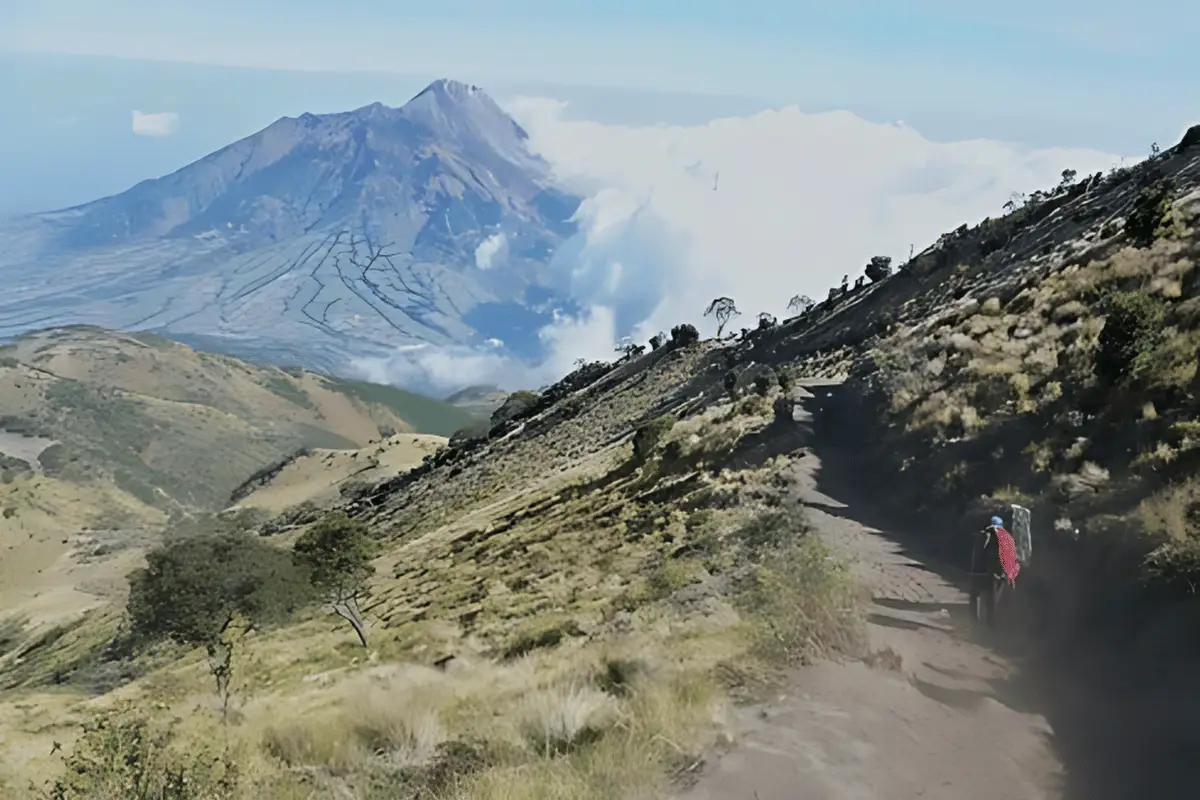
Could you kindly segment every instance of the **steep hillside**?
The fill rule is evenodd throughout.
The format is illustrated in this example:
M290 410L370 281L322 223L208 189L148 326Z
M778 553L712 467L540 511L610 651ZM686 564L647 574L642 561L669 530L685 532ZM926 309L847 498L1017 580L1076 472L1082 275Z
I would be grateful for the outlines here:
M0 274L8 290L0 305L0 336L54 325L87 323L111 328L160 331L196 347L269 363L300 365L326 372L345 370L353 357L385 354L419 342L473 344L491 338L512 341L510 326L542 318L538 308L553 296L543 264L575 226L570 221L579 201L555 190L548 165L527 150L527 134L479 88L440 79L399 109L376 104L348 112L280 119L263 130L164 177L144 181L125 192L74 208L19 218L0 226Z
M256 475L232 492L233 509L260 509L273 515L304 517L302 506L312 506L319 508L332 506L347 492L362 484L372 484L398 476L417 466L447 443L447 437L426 434L398 433L362 448L353 450L311 449Z
M264 466L313 448L354 449L400 431L446 435L472 419L462 411L434 400L368 384L350 383L314 374L251 366L230 357L206 354L149 334L120 334L93 328L68 328L29 334L0 350L0 507L0 608L48 619L75 613L100 601L87 584L104 585L123 578L123 556L103 563L84 563L97 553L132 555L169 521L221 510L238 485Z

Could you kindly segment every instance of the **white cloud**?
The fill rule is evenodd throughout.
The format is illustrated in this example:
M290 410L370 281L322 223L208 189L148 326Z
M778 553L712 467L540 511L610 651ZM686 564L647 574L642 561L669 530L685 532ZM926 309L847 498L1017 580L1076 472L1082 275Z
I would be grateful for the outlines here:
M507 248L507 237L502 231L485 239L477 248L475 252L475 259L477 268L484 270L490 269L494 264L503 259Z
M1056 184L1063 168L1075 168L1081 176L1113 166L1117 156L1083 149L1034 149L986 140L936 143L903 124L873 124L846 112L805 114L794 108L767 111L749 117L718 119L700 126L631 127L565 119L563 103L526 97L513 103L513 113L531 136L531 146L549 160L566 186L589 197L578 215L585 231L555 258L560 276L590 301L615 307L622 332L640 323L643 335L686 319L695 322L712 296L732 295L748 317L762 310L783 316L787 299L799 292L820 298L846 274L855 278L872 255L886 255L903 262L913 244L918 251L949 229L998 214L1013 190L1028 191Z
M388 358L357 358L350 366L366 380L379 383L394 383L436 395L443 395L469 386L494 385L507 390L537 387L553 382L571 370L577 359L597 360L613 358L616 335L613 310L597 306L577 317L556 314L553 322L538 332L550 355L538 364L529 365L497 349L504 344L496 340L487 340L487 349L474 349L467 347L438 347L423 344L400 347Z
M559 318L541 334L551 353L544 364L527 369L493 351L487 354L424 350L407 371L452 388L480 382L530 386L558 378L578 358L611 358L614 339L629 332L641 340L686 320L710 334L716 325L700 316L709 301L719 295L733 296L747 321L762 311L784 317L788 299L799 292L820 299L847 274L853 282L873 255L886 255L901 263L913 245L918 252L944 232L1001 212L1011 193L1053 186L1066 167L1082 176L1114 166L1120 157L1092 150L1030 148L994 141L932 142L904 124L873 124L846 112L807 114L788 108L694 126L625 126L566 119L562 102L525 97L513 103L511 110L530 135L531 146L552 164L565 187L587 198L576 214L582 230L551 259L551 280L589 311L581 321Z
M180 118L178 114L174 112L143 113L139 110L132 110L132 131L135 135L153 137L168 137L177 130Z

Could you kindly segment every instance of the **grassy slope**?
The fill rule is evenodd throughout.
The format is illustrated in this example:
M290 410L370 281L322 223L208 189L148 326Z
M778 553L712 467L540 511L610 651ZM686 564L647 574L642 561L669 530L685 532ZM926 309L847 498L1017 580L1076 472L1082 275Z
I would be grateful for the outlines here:
M329 378L324 382L334 391L354 397L365 403L375 404L389 408L400 417L408 421L416 432L447 436L475 421L475 417L465 410L444 401L440 401L393 387L340 378Z
M1200 542L1194 516L1200 484L1200 385L1196 371L1200 332L1200 148L1168 150L1160 159L971 229L958 230L896 277L792 324L793 334L767 344L776 358L801 359L809 375L850 375L849 389L879 420L878 429L860 432L874 439L877 455L863 464L879 468L894 491L880 499L920 513L923 526L958 531L1017 501L1033 509L1042 567L1028 579L1079 587L1046 620L1076 633L1102 617L1121 637L1136 637L1148 624L1175 625L1194 612L1194 584L1200 576ZM1097 377L1095 366L1107 320L1107 298L1128 291L1147 298L1164 316L1128 373L1114 385ZM1175 179L1174 203L1150 243L1136 243L1121 225L1136 209L1140 188L1155 181L1152 171Z
M118 595L123 575L138 551L170 519L224 508L231 490L259 468L304 448L356 449L378 439L382 429L417 430L443 404L406 395L419 410L414 421L404 418L404 402L375 402L364 385L351 394L326 385L324 377L303 373L298 376L191 349L150 334L126 335L85 326L29 334L4 347L0 364L0 546L0 606L9 614L24 614L39 624L65 619ZM109 555L98 559L86 555L97 547Z
M317 615L255 638L238 674L243 701L234 738L251 796L297 797L289 768L314 776L321 798L345 791L362 798L396 796L405 781L435 781L435 775L400 769L397 764L434 764L459 775L456 796L590 798L630 796L663 787L671 771L691 765L723 729L731 692L757 684L764 670L786 658L816 655L804 630L783 655L764 649L753 605L738 599L729 576L743 562L747 529L790 541L803 524L791 515L767 511L794 442L785 431L770 431L771 400L754 396L731 406L708 364L718 357L710 347L695 347L623 365L498 440L443 450L413 478L382 481L373 511L355 502L385 546L371 594L372 655L366 660L336 621ZM150 675L91 701L67 703L46 695L38 684L57 672L77 694L108 669L98 651L112 617L97 615L26 657L19 673L21 706L37 710L8 733L21 755L19 774L54 768L40 748L47 736L72 738L66 722L121 702L189 718L180 737L212 740L214 717L182 711L210 704L210 690L195 655L161 663ZM837 610L830 618L847 631L822 633L822 640L854 640L856 591L814 541L801 539L774 601L811 596ZM638 425L671 409L685 418L656 445L664 456L636 469L628 436ZM546 758L546 747L571 750L568 758ZM430 665L454 655L452 668L441 672ZM292 533L272 540L287 547Z

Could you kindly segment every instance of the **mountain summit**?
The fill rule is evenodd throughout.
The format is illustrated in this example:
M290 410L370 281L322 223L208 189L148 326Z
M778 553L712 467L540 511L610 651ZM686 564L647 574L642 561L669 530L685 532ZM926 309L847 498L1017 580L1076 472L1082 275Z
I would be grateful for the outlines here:
M36 327L74 323L147 329L249 357L340 370L352 358L419 343L460 344L505 337L509 325L528 328L527 306L546 301L544 262L574 229L571 219L579 200L555 189L549 165L528 149L528 134L479 87L439 79L398 109L377 103L348 112L284 118L169 175L140 183L123 193L69 209L20 218L0 227L0 273L11 291L0 305L0 335L10 335Z

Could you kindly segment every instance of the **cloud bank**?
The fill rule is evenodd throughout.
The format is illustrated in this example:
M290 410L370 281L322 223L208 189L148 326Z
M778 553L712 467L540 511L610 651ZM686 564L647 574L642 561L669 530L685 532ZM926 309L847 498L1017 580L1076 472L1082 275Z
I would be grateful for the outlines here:
M179 115L174 112L143 113L139 110L132 110L132 124L131 128L134 135L160 138L170 136L177 130L180 119Z
M628 333L641 340L686 320L710 335L716 326L701 315L709 300L718 295L732 296L748 320L761 311L787 317L786 300L799 292L819 299L847 273L853 281L873 255L887 255L899 263L957 226L1000 214L1011 193L1053 186L1067 167L1083 175L1112 167L1121 157L1091 149L1035 149L989 140L934 142L902 123L876 125L845 112L807 114L791 107L691 126L621 126L565 118L563 103L542 98L520 98L508 109L529 134L531 148L550 161L563 187L586 199L576 215L581 231L554 255L549 268L558 287L588 311L579 319L558 318L540 333L551 355L537 367L522 366L496 351L473 353L429 348L373 367L376 377L425 377L436 389L448 391L468 384L533 385L558 378L578 358L611 357L615 340ZM492 256L481 246L478 265L490 265Z

